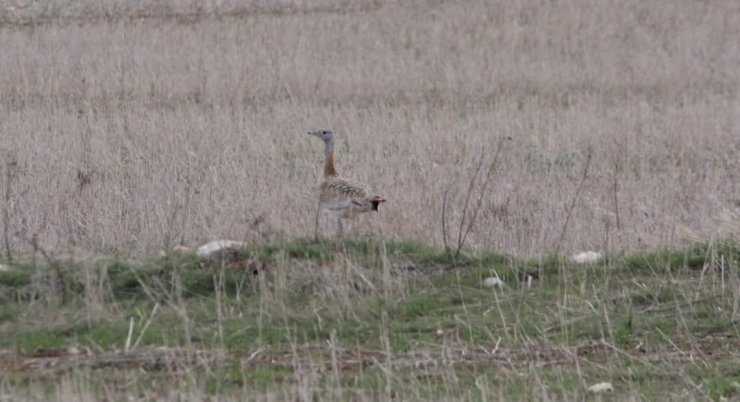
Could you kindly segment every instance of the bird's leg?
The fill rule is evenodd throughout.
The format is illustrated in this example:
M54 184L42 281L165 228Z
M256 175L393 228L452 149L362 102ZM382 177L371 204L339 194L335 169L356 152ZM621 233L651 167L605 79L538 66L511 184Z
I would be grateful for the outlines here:
M321 206L320 204L317 208L317 210L315 218L315 225L314 238L317 243L318 241L319 221L321 210Z
M348 231L348 236L351 238L356 238L357 236L357 230L356 219L355 217L351 217L348 221L349 230Z
M338 225L338 237L343 237L343 226L341 217L337 219Z

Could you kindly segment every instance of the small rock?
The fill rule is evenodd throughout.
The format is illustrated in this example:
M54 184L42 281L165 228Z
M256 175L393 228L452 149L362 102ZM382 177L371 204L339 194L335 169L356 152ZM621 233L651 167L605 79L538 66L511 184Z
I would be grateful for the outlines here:
M9 272L10 270L10 266L4 264L0 264L0 272Z
M608 382L600 382L602 383L598 383L594 384L588 388L588 391L594 393L599 393L608 391L612 391L614 390L612 384Z
M176 254L181 254L179 255L191 253L193 250L190 248L186 246L181 245L177 245L173 247L172 252Z
M484 286L489 287L500 287L504 285L504 283L500 278L496 277L488 277L483 281Z
M442 336L444 335L444 331L442 329L438 329L436 332L437 337L438 336Z
M599 261L602 257L601 253L596 252L592 251L588 251L575 254L570 257L572 261L578 264L584 264L595 263Z
M200 246L196 251L196 253L199 257L204 258L208 257L217 252L224 250L233 250L238 249L246 247L247 243L243 242L228 240L216 240L208 242L204 245Z
M70 346L69 348L68 346L67 353L70 355L80 355L81 353L80 349L74 346Z

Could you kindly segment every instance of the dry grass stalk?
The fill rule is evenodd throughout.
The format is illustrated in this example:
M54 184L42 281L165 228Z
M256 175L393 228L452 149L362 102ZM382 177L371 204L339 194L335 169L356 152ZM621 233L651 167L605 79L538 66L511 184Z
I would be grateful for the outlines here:
M566 218L556 244L554 255L559 255L560 249L563 241L577 201L585 183L587 179L592 157L591 153L589 152L586 157L584 165L582 177L574 193L572 201L567 211Z
M6 160L4 166L5 173L3 213L3 239L5 250L5 257L8 262L12 261L12 254L10 244L10 207L12 191L12 184L14 176L14 172L17 162L12 154L6 152L5 156Z

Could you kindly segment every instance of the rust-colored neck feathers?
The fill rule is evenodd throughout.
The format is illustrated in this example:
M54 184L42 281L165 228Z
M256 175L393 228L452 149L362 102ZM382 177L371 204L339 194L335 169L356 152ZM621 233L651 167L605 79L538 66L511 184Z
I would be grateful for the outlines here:
M336 170L335 168L333 150L329 150L326 152L324 172L324 177L334 177L338 175Z

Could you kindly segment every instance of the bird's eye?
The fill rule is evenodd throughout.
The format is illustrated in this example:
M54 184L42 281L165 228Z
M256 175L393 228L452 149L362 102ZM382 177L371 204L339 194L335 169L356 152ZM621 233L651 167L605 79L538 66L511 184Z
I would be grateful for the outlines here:
M323 136L324 135L327 135L328 133L328 131L322 131Z

